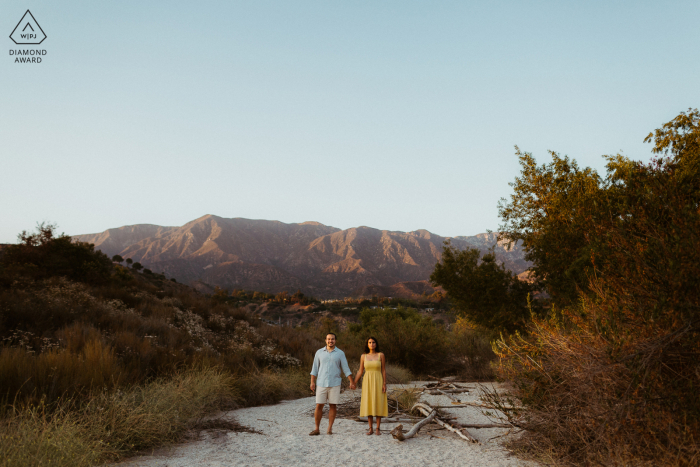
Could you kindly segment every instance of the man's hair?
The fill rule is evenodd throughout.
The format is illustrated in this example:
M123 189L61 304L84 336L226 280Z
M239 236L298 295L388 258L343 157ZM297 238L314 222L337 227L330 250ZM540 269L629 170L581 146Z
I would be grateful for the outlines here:
M331 332L330 332L326 334L328 335L326 336L330 335L333 335L336 340L337 340L337 337L335 333Z

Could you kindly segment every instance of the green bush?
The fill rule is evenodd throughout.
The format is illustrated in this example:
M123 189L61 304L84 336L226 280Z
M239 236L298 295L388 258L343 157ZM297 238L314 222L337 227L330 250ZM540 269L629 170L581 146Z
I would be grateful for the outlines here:
M530 308L528 304L528 296L534 289L529 283L519 280L517 276L496 261L496 257L493 251L482 256L478 249L457 250L446 241L441 260L436 266L430 278L432 283L445 289L455 308L475 324L492 330L511 332L522 328L530 319Z
M546 451L568 463L583 465L697 465L700 458L700 400L696 391L700 385L700 247L700 112L693 110L679 116L648 136L658 157L646 164L619 157L609 158L607 178L588 192L574 179L552 177L551 167L538 170L540 184L521 183L507 216L516 228L508 235L522 235L535 258L551 256L535 264L541 273L546 271L544 284L551 288L556 303L567 305L553 310L549 319L535 319L523 336L511 336L498 342L502 375L514 382L518 395L529 411L515 422L527 431L523 443L540 451ZM545 241L565 222L569 240L577 238L564 249L560 243ZM564 274L551 281L554 258ZM532 181L533 167L528 161L522 178ZM546 179L553 190L541 191ZM537 212L537 203L546 209Z
M51 225L40 224L35 233L22 232L18 237L20 242L15 245L7 246L0 257L0 284L10 285L20 277L25 277L35 280L45 279L51 277L62 276L76 281L96 283L102 283L108 280L113 270L112 261L100 251L94 251L94 245L82 242L73 242L71 237L65 235L55 236L55 226Z

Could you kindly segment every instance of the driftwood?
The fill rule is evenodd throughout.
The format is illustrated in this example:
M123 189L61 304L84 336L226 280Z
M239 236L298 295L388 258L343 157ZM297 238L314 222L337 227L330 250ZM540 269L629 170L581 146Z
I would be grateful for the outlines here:
M431 422L435 418L437 411L433 410L426 418L417 423L405 434L403 432L403 426L399 425L390 432L394 438L400 441L414 437L420 429L425 425Z
M474 383L474 381L472 380L457 380L457 379L453 377L444 378L440 378L430 375L426 375L428 376L428 377L438 382L436 383L427 383L430 384L444 384L465 383Z
M453 405L448 405L434 406L434 408L456 408L471 407L475 407L491 409L495 410L508 409L517 409L520 407L515 407L509 406L499 407L492 405L482 403L470 402L453 402Z
M509 424L501 424L495 423L497 424L460 424L461 429L462 428L473 428L477 429L488 428L513 428L513 426Z
M437 392L449 398L454 403L461 403L461 401L452 396L447 392L443 390L439 389L437 389Z
M410 422L412 423L416 421L416 418L423 419L419 417L410 417L406 416L405 418L397 418L385 417L381 417L381 424L391 423ZM368 421L368 417L357 417L355 420L358 422L366 423Z
M428 393L432 395L447 394L457 394L469 392L467 389L430 389L432 390L428 390Z
M449 424L444 422L438 418L434 418L435 422L439 425L448 430L456 434L463 439L469 442L478 444L479 442L468 433L465 428L459 429L455 428ZM422 403L417 403L412 407L418 409L422 414L426 415L431 412L435 412L435 409L426 404Z

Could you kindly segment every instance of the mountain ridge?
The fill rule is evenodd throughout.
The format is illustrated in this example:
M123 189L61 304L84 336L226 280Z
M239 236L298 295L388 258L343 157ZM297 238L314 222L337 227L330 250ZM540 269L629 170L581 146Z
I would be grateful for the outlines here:
M92 243L109 256L117 254L186 283L199 281L223 288L257 290L272 293L298 290L322 298L336 298L371 290L380 291L399 283L426 281L440 258L444 242L448 240L457 248L475 247L485 252L495 244L497 259L518 275L528 269L521 246L515 245L509 252L503 244L497 244L495 233L479 234L475 236L443 237L424 229L408 232L381 230L366 226L341 229L312 221L288 224L278 221L238 218L225 218L208 214L178 227L140 224L108 229L99 233L72 236L74 240Z

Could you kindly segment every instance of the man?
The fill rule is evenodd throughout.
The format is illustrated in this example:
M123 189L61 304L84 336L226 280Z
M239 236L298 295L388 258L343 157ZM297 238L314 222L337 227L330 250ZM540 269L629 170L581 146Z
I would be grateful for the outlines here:
M311 375L310 389L316 393L315 428L309 435L319 435L323 408L327 401L329 405L329 423L327 434L331 435L340 397L340 387L342 382L341 371L349 378L350 386L353 391L356 387L344 353L335 347L337 336L333 333L329 333L326 337L326 346L318 350L315 355Z

